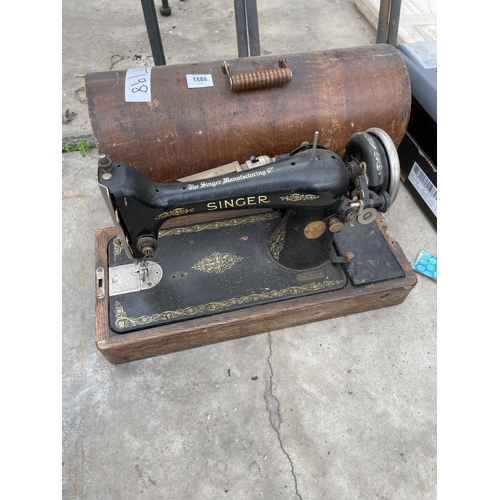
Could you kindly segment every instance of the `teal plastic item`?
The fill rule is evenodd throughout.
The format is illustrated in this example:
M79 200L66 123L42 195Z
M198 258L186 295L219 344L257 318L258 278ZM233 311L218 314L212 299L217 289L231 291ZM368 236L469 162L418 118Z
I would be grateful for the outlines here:
M437 281L437 257L427 252L423 251L419 253L419 254L415 262L412 266L414 270L431 278Z

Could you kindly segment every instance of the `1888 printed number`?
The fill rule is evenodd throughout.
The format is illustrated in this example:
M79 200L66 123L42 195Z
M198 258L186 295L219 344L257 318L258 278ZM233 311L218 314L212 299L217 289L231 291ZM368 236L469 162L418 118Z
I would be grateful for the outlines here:
M186 76L188 88L212 87L213 83L212 74L188 74Z

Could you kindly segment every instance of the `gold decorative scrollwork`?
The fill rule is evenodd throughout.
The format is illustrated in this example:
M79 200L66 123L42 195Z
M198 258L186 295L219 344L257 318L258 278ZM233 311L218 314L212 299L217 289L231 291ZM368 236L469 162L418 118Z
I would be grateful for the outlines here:
M273 257L279 262L279 256L284 247L285 233L286 224L284 221L271 236L270 241L270 251Z
M308 201L313 200L319 198L319 195L307 194L301 194L296 193L280 197L280 200L285 201L297 202L300 201Z
M116 328L122 330L126 328L146 326L155 323L190 316L208 311L215 312L219 311L224 308L235 305L244 305L264 299L278 299L285 296L292 296L310 292L315 292L342 284L342 280L327 280L322 282L318 282L284 288L279 290L273 290L229 299L218 302L212 302L205 304L191 306L171 311L165 311L150 315L146 315L136 318L129 318L121 303L117 301L115 303Z
M123 250L123 246L121 243L121 242L118 237L115 237L113 240L113 259L115 263L116 261L121 254L122 250Z
M169 217L185 215L194 212L194 208L189 209L183 208L177 208L167 212L163 212L163 213L155 217L155 220L161 220L166 218Z
M160 230L159 237L163 237L198 232L206 230L210 230L219 229L225 227L231 227L243 224L254 223L275 219L279 216L278 212L269 212L267 213L261 214L254 216L241 217L219 221L197 224L169 229Z
M215 252L210 255L204 258L193 266L191 267L194 269L202 272L209 273L223 274L226 271L232 268L235 264L244 258L226 253Z

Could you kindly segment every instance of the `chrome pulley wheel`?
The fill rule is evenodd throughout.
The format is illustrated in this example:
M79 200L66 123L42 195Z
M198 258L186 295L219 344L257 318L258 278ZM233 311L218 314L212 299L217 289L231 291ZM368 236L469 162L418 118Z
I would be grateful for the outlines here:
M365 131L374 135L381 141L384 148L389 165L389 183L388 192L391 204L392 205L398 194L400 183L400 165L399 158L396 147L390 136L383 129L373 127Z

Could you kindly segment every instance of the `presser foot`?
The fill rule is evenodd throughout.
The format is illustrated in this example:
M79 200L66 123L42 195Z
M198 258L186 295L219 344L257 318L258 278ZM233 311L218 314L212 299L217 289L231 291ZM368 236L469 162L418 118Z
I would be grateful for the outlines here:
M133 293L152 289L159 284L163 276L163 271L161 267L158 263L151 261L144 260L139 263L128 263L121 265L109 267L108 276L109 274L109 293L110 297Z

